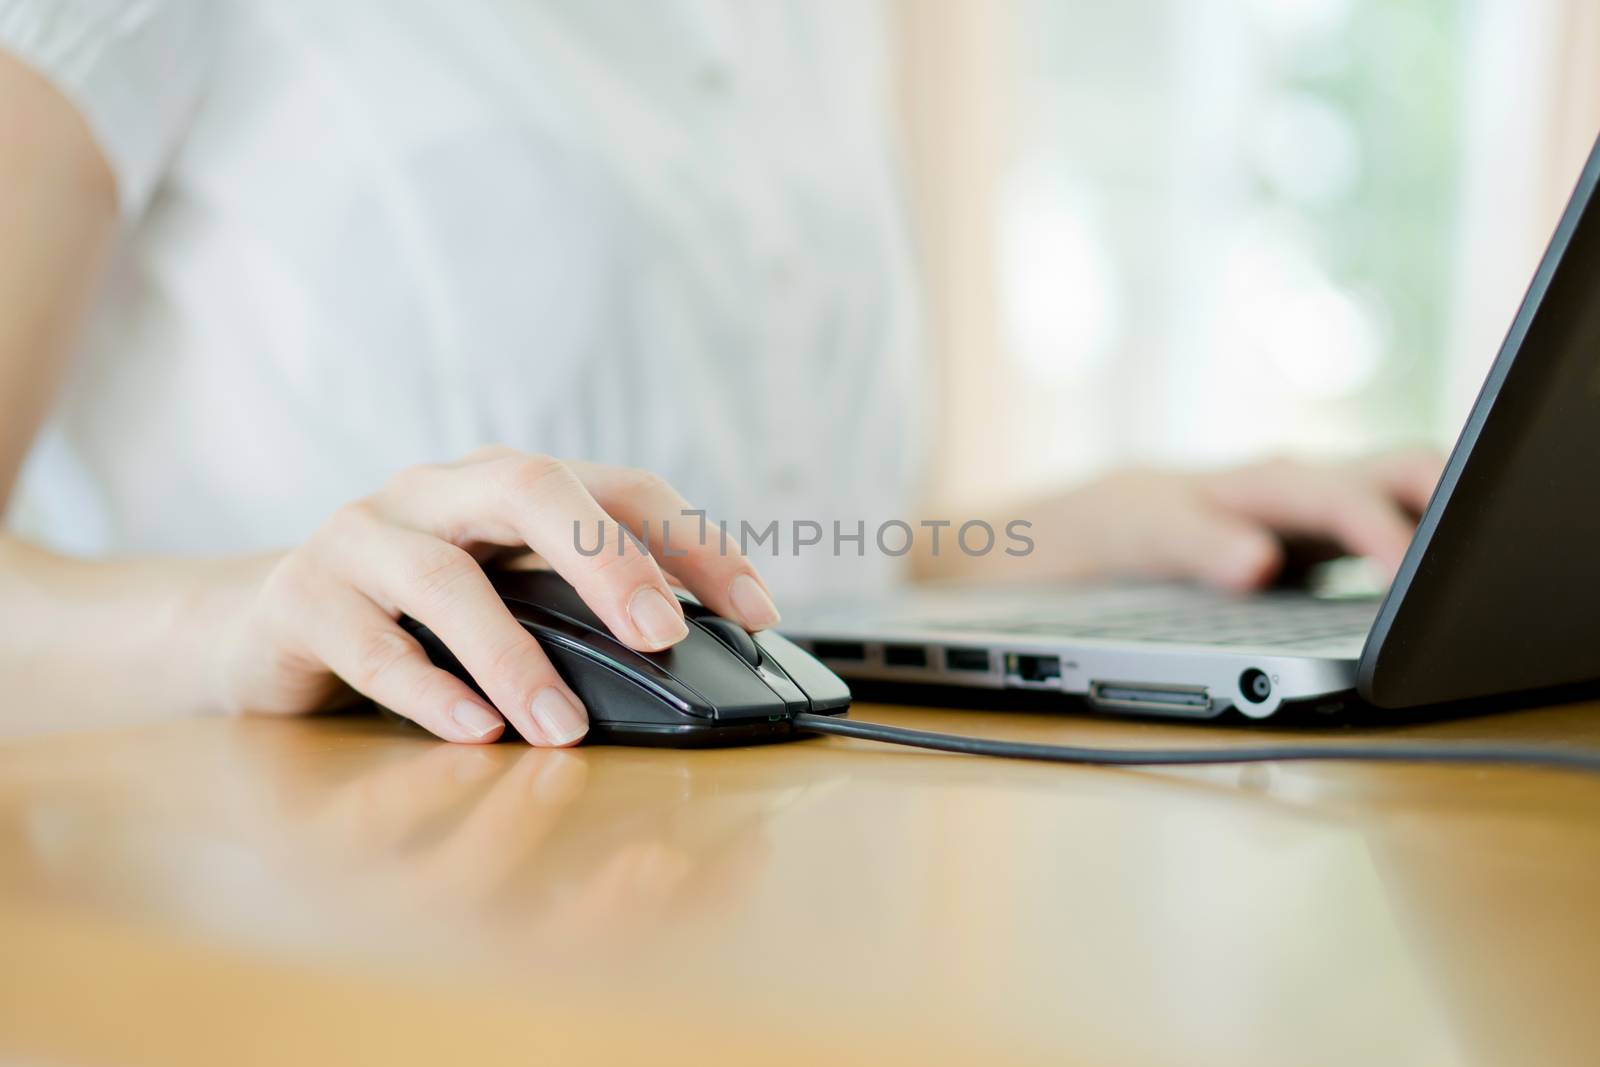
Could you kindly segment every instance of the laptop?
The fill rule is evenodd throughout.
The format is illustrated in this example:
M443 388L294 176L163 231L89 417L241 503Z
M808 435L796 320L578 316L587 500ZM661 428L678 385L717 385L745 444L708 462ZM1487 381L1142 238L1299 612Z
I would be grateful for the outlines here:
M1333 597L1287 590L1240 596L1181 585L1116 583L1051 589L913 591L880 603L803 612L787 620L783 631L849 680L1062 693L1112 712L1208 719L1232 710L1261 719L1292 705L1339 711L1358 697L1367 706L1399 710L1600 681L1600 203L1600 146L1597 142L1452 454L1396 577L1382 597Z

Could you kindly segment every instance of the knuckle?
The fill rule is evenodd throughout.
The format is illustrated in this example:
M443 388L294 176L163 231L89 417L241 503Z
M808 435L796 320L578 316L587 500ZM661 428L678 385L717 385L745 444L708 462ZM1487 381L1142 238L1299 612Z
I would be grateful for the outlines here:
M623 493L630 496L655 496L674 491L666 479L655 471L643 468L621 468L615 476Z
M505 680L513 686L526 691L526 695L531 698L533 692L549 683L556 674L553 667L534 639L508 642L493 650L487 658L486 669L493 676Z
M359 501L351 501L338 507L317 532L314 541L319 550L329 544L347 544L357 537L364 537L378 529L384 521L376 503L370 498L364 498Z
M383 523L378 510L370 497L344 503L333 512L302 546L292 553L293 573L299 575L315 569L318 560L331 564L338 559L342 548L366 539Z
M503 485L508 492L518 495L530 495L548 491L553 484L563 483L567 484L576 483L576 475L561 461L551 456L540 454L517 454L498 461Z
M431 465L416 465L398 470L386 483L382 491L382 495L403 498L416 495L439 469Z
M598 576L624 575L641 568L653 571L654 565L649 555L628 533L620 524L611 521L604 524L600 551L585 561L587 567L591 574Z
M378 510L371 499L365 498L345 503L336 509L325 524L324 528L343 534L353 531L369 528L378 522Z
M596 579L608 582L625 583L631 573L635 573L649 561L636 549L626 546L621 554L613 550L604 551L587 561L590 574Z
M515 449L503 444L491 444L474 449L463 456L461 462L466 464L486 462L508 458L518 454Z
M434 603L452 596L459 585L477 570L477 565L469 553L455 545L442 541L437 541L411 552L405 564L405 572L401 581L421 603Z
M357 682L371 686L416 655L416 648L412 640L398 630L376 629L364 633L360 638L356 653L356 664Z

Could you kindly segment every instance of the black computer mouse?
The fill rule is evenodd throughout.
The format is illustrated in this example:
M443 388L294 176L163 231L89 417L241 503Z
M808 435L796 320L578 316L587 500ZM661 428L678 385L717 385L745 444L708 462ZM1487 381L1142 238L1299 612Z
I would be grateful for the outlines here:
M681 597L690 633L674 647L658 653L640 653L619 642L563 578L547 570L490 570L489 576L511 612L538 640L556 668L585 705L591 722L587 741L656 746L711 747L781 741L807 736L792 723L796 713L844 714L852 697L846 683L810 654L774 632L752 634L689 599ZM422 645L433 661L482 693L450 651L424 624L404 617L401 623Z

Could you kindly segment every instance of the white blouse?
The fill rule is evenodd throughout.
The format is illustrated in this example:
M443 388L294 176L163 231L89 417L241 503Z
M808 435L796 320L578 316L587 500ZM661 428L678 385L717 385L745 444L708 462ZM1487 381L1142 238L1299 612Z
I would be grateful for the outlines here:
M714 514L736 521L867 521L867 560L816 549L755 557L779 592L883 582L894 564L871 550L871 529L885 517L903 516L916 459L921 347L904 213L892 157L888 50L882 12L859 0L0 0L0 44L34 65L79 105L117 176L127 230L62 397L26 466L9 522L23 535L79 554L231 553L296 543L341 502L371 492L403 465L455 457L485 443L655 469Z

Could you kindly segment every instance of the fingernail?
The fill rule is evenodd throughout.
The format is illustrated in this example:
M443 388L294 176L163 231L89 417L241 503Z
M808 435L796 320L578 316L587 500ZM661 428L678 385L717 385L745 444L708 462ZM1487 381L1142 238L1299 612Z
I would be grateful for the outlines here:
M664 648L680 640L688 634L687 626L682 616L658 590L647 587L635 594L629 606L629 613L633 623L647 642L657 648Z
M779 612L770 597L755 578L748 574L742 574L733 579L729 587L729 597L746 628L752 630L766 629L776 625L780 620Z
M482 705L469 701L461 701L454 706L450 718L474 739L481 739L503 726L503 721L499 715Z
M560 691L551 686L539 691L531 704L531 714L549 744L556 746L566 745L584 736L588 731L588 721L585 713Z

